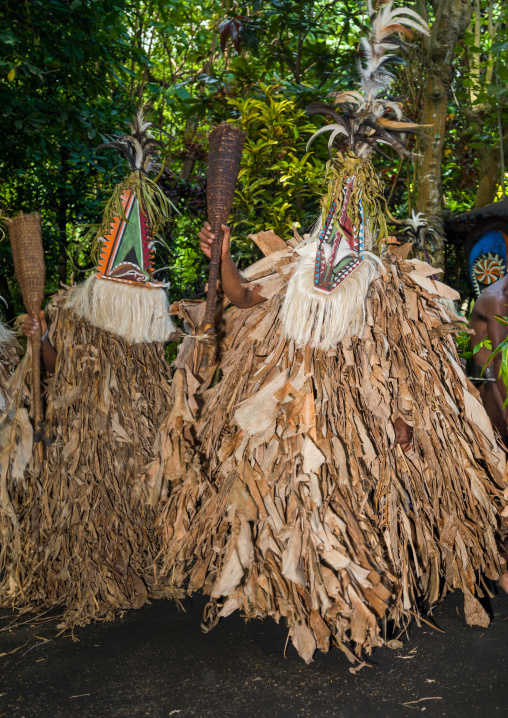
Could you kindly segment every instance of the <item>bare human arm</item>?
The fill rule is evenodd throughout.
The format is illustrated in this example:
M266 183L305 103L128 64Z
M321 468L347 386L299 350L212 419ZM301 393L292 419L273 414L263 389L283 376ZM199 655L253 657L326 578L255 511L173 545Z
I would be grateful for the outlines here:
M42 357L44 366L47 372L54 373L56 364L56 351L47 338L42 343ZM37 320L27 315L22 324L22 330L24 335L29 339L33 334L37 327ZM48 329L45 317L44 311L39 311L39 320L41 327L41 335L44 336Z
M483 293L475 304L471 319L471 326L475 332L472 343L473 347L487 337L491 343L492 350L496 349L508 336L508 327L495 319L496 315L504 316L508 315L508 302L504 292L500 291L494 293ZM499 375L501 367L502 356L500 352L492 361L496 383L504 403L507 393L503 380ZM492 351L484 347L475 355L475 362L482 365L486 363L491 352Z
M491 342L492 350L496 349L508 336L508 329L506 325L502 324L496 320L494 314L503 316L507 314L507 309L506 300L503 301L499 300L495 303L495 311L487 319L487 334ZM501 370L502 354L500 351L493 360L494 376L504 404L507 397L506 387L503 380L502 376L500 376Z
M230 252L230 228L222 224L223 236L221 263L221 282L223 290L230 301L238 308L249 308L266 301L260 294L257 287L251 289L247 287L243 286L246 282L245 278L241 275L232 258ZM200 242L200 248L207 257L210 258L211 246L214 239L214 234L212 234L210 224L206 222L198 235Z

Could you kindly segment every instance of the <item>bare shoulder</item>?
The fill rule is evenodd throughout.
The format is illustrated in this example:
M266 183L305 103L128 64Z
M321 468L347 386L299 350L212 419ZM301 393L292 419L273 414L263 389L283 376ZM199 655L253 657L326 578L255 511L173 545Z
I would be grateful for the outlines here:
M508 314L508 275L507 275L490 286L485 289L475 303L473 311L473 314L498 313Z

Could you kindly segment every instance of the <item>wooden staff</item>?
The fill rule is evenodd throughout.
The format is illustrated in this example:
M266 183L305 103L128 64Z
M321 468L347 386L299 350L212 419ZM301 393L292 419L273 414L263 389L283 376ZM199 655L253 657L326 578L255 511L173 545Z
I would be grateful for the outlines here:
M25 307L29 315L37 320L37 329L31 337L32 357L32 406L34 425L35 441L39 441L42 437L42 413L40 368L41 358L41 335L39 319L39 314L44 296L45 278L45 268L41 234L41 217L39 213L25 214L21 213L7 222L9 231L16 278L20 287ZM38 457L42 459L42 443L37 450Z
M217 290L217 283L219 276L223 236L221 225L226 224L232 207L245 136L239 128L223 122L212 130L209 136L209 160L207 178L207 198L208 220L215 238L212 245L208 282L208 288L204 321L200 331L207 336L207 344L213 348L215 344L215 313ZM211 348L203 353L202 362L202 368L207 368L209 361Z

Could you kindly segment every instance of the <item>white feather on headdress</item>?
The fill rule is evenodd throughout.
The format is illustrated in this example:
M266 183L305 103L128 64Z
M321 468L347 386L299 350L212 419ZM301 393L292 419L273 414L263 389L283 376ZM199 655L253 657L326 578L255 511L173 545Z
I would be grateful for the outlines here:
M130 126L132 134L119 137L112 137L109 142L100 145L97 149L107 148L113 148L117 150L127 159L131 172L142 171L146 172L150 169L149 164L154 162L154 157L158 155L159 148L163 147L163 143L152 136L147 130L151 127L156 127L153 123L145 119L143 110L138 110Z
M390 86L395 76L388 66L401 61L396 54L396 50L407 48L408 44L401 36L411 40L414 31L427 35L431 33L425 20L412 9L405 7L393 8L393 0L385 4L381 2L374 5L368 0L368 8L371 24L370 36L361 38L360 43L364 60L358 60L360 76L360 90L349 90L332 93L337 109L323 103L313 103L307 109L309 114L324 114L332 117L336 122L320 129L310 138L307 149L318 134L330 131L329 152L339 134L347 137L350 150L360 157L366 157L380 144L390 145L401 157L408 152L400 135L416 132L423 126L404 120L402 108L399 103L380 97ZM391 112L395 119L384 117Z

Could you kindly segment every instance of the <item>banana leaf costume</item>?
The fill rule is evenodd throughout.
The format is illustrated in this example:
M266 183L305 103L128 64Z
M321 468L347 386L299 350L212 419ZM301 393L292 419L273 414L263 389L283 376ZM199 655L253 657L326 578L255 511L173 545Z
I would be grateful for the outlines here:
M495 541L507 505L504 490L505 459L476 391L461 369L452 337L458 320L438 300L450 296L450 288L432 278L438 270L407 255L412 245L386 246L381 259L369 251L386 237L381 184L368 156L379 139L402 149L396 131L408 131L408 121L378 123L380 106L394 106L368 90L383 74L382 49L394 44L389 28L399 21L414 27L416 13L404 8L395 11L390 3L373 16L368 65L363 68L364 93L339 93L337 101L348 106L347 116L321 104L310 111L327 111L337 122L324 128L348 137L350 150L331 159L328 169L328 187L317 226L306 241L292 240L245 271L246 280L256 284L267 301L250 309L228 308L221 327L220 380L216 386L198 385L186 339L177 360L172 392L172 408L157 438L158 457L150 465L144 478L153 501L162 496L163 560L159 570L175 589L201 590L211 598L204 615L208 628L238 609L247 618L285 618L296 651L309 663L316 649L326 652L333 643L352 659L383 644L381 624L386 617L401 627L456 588L464 592L466 621L485 626L490 620L478 599L483 595L482 573L495 580L503 569ZM392 446L397 416L413 427L413 443L407 454ZM181 302L180 316L198 316L195 304Z
M19 360L21 348L13 332L0 322L0 577L6 568L10 569L19 559L22 553L21 536L21 527L18 519L20 509L27 499L30 489L26 470L32 458L33 444L33 430L27 406L30 394L27 383L30 374L31 354L29 344L23 360Z
M17 562L7 568L1 586L2 603L15 607L62 606L64 627L84 623L95 617L111 619L117 610L144 605L154 580L154 559L159 549L154 527L154 511L146 508L139 473L150 457L156 431L168 408L167 398L170 388L170 369L164 357L164 343L174 333L165 287L152 276L153 241L167 214L167 202L148 177L149 163L157 144L147 132L150 125L138 114L129 135L110 144L128 156L131 173L115 191L98 232L100 253L97 271L82 285L61 290L48 307L51 341L57 352L55 375L49 381L45 427L46 441L45 458L39 473L32 476L31 500L20 511L23 551Z
M8 390L8 386L9 380L19 360L19 346L14 334L0 321L0 421L2 421L7 413L8 406L10 402L10 394Z

